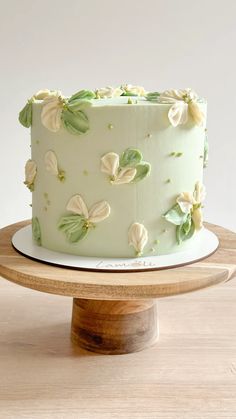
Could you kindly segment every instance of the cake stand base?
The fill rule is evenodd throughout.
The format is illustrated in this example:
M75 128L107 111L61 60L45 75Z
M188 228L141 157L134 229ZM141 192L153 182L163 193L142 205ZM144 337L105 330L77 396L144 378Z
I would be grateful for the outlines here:
M16 232L30 224L26 221L5 227L0 232L0 275L17 284L39 291L73 298L72 329L72 339L75 345L91 351L103 354L122 354L140 351L153 345L158 337L158 319L156 301L161 298L173 296L195 291L225 282L236 275L236 234L228 231L218 226L207 224L207 228L216 233L220 240L219 246L215 253L201 261L169 269L141 270L135 272L125 266L124 270L117 272L111 271L103 272L93 269L72 269L68 267L53 265L29 258L16 251L12 244L12 238L16 237ZM57 259L62 258L61 254Z
M71 338L74 343L87 350L104 354L125 354L140 351L148 347L156 342L158 338L159 332L157 312L157 303L153 300L119 301L90 300L74 298L73 301L72 326Z

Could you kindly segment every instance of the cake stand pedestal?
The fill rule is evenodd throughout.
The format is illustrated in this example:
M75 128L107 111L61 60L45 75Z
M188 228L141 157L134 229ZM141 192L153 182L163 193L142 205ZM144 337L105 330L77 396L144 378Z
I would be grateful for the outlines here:
M20 285L39 291L73 297L73 305L71 333L72 341L81 347L91 351L107 354L121 354L139 351L155 343L158 338L158 319L156 299L199 290L228 280L236 274L236 235L218 226L207 224L206 227L216 233L220 241L220 245L216 252L202 261L177 268L152 271L128 272L101 272L78 270L53 266L30 259L18 253L11 245L11 239L15 231L30 223L27 221L14 224L0 230L0 274L7 279Z

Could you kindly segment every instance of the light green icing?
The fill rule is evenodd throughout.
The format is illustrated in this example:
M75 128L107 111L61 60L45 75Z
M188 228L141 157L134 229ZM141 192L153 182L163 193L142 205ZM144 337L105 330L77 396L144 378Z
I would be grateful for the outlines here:
M169 156L174 157L181 157L183 154L183 152L171 152L169 155Z
M176 231L176 236L178 244L181 244L183 240L184 241L190 239L193 235L195 231L195 227L193 221L191 217L191 214L189 214L186 220L183 224L177 226Z
M160 93L158 92L148 92L150 93L146 94L146 99L149 101L157 101L160 95Z
M38 246L41 246L41 230L39 221L37 217L33 217L32 220L32 235L35 242Z
M186 213L182 212L182 211L178 203L177 203L168 211L164 214L164 218L169 222L175 225L176 227L176 239L179 245L180 243L189 239L194 235L195 231L195 226L192 217L192 210L190 213ZM197 208L201 207L201 204L197 204L193 205L193 210Z
M62 112L62 121L65 128L68 132L75 135L80 134L84 134L89 128L89 121L87 116L83 111L79 111L73 112L72 111L68 109L64 109Z
M120 157L119 162L120 167L124 168L125 167L135 167L140 163L142 159L142 155L140 151L136 149L128 148L122 153Z
M40 138L40 148L32 141L32 157L37 163L37 187L33 195L33 215L39 217L42 234L42 246L54 250L84 256L107 257L133 257L133 249L128 245L127 233L134 219L140 220L147 228L151 244L165 230L160 244L152 255L172 253L188 249L193 241L197 240L198 234L178 245L176 238L176 225L167 222L163 216L172 206L177 196L183 191L192 191L197 181L202 182L203 169L202 160L197 157L203 153L205 135L204 128L192 124L191 119L187 124L173 128L170 124L167 115L171 105L150 102L140 98L137 106L127 106L127 97L93 100L93 106L87 108L86 113L89 119L90 129L81 137L81 141L76 141L69 132L62 129L55 133L49 131L41 124L41 116L42 102L33 103L32 138ZM108 201L112 209L110 217L83 240L72 245L57 227L57 222L64 214L65 202L79 190L82 196L86 196L86 203L89 208L102 199ZM136 182L130 187L123 185L112 187L100 174L100 157L107 152L107 144L112 140L119 155L129 147L139 150L152 167L151 174L142 182ZM50 145L56 154L61 166L66 170L67 179L62 188L56 177L49 177L44 168L44 156ZM43 212L42 197L46 190L53 204L48 212ZM180 160L167 158L172 150L180 150L184 153ZM107 129L107 121L111 121L116 128L111 131ZM153 134L151 142L145 139L149 131ZM175 179L167 187L163 179ZM89 171L89 176L83 176L82 167ZM206 104L200 103L202 111L206 112ZM145 254L149 254L149 246Z
M89 224L88 226L87 222L84 217L80 215L75 214L73 215L69 215L61 217L58 224L58 229L64 232L66 236L69 243L76 243L83 239L87 234L89 229Z
M164 218L169 222L175 225L180 225L184 224L187 218L188 214L182 212L182 211L179 205L177 204L175 204L171 209L164 214Z
M33 99L29 99L27 103L21 111L20 110L19 117L19 121L24 127L28 128L31 126L32 122L32 107Z
M71 96L69 100L70 103L76 100L90 100L95 98L96 96L94 92L90 90L81 90Z
M141 163L135 166L136 172L136 174L132 182L138 182L140 181L149 175L151 170L151 165L149 163L145 162L141 162Z

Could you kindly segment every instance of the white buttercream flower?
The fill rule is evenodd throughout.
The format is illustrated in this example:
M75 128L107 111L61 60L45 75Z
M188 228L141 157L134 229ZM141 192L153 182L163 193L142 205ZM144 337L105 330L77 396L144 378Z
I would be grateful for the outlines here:
M113 152L110 152L106 154L101 158L101 170L104 174L105 173L111 177L112 179L115 178L118 172L119 164L119 155Z
M44 161L45 165L47 171L53 175L57 176L60 181L64 181L65 179L65 173L63 170L59 170L58 165L57 158L55 154L52 150L48 150L50 151L47 151L44 157Z
M37 167L35 161L30 159L26 162L25 167L25 179L24 184L28 187L30 191L33 191L34 189L34 182L36 175L37 171Z
M88 226L94 223L98 223L103 220L107 218L110 214L111 208L110 210L110 205L105 201L101 201L97 203L95 203L88 211L88 209L83 199L80 195L74 195L69 201L66 208L67 210L72 212L76 214L84 216Z
M193 194L189 192L184 192L180 194L176 200L180 208L183 213L187 214L191 213L191 216L195 226L196 230L200 230L202 228L203 224L202 203L204 200L206 195L205 186L198 181L195 186L195 189Z
M177 197L176 201L178 204L182 212L186 214L189 214L191 211L195 202L193 195L191 192L183 192Z
M203 220L202 207L202 203L204 200L206 196L206 193L205 186L198 181L195 186L194 196L195 202L195 206L194 204L192 215L192 219L194 223L196 230L200 230L203 226Z
M33 97L38 100L43 100L49 97L56 96L60 96L61 94L61 92L59 91L54 91L47 89L42 89L44 90L39 90Z
M196 230L200 230L203 226L203 216L202 212L201 207L194 209L192 215L192 219L194 223L195 227Z
M145 89L141 86L134 86L130 84L125 84L127 85L123 85L122 88L125 93L128 94L130 93L131 95L140 96L145 96L146 94L146 93Z
M196 203L198 204L202 203L205 199L206 195L206 191L205 187L202 183L198 181L195 186L194 197Z
M108 98L119 97L123 92L119 87L115 88L111 87L112 86L108 86L103 88L98 89L95 91L96 97L100 99L104 98Z
M43 106L41 114L41 121L44 126L49 130L53 132L57 132L60 129L61 125L61 117L63 106L63 99L58 93L56 94L45 98L43 102Z
M144 226L143 224L137 223L133 223L130 228L128 234L128 239L129 245L133 246L137 254L137 256L141 256L144 248L147 243L148 239L148 234L147 230Z
M198 102L199 96L191 89L187 88L187 89L178 90L174 89L165 91L161 93L158 99L160 103L167 103L172 104L171 108L169 109L168 116L170 123L175 127L182 124L185 124L188 120L189 115L191 116L195 124L199 125L199 126L203 124L205 116L201 110Z
M137 170L133 167L121 168L120 170L119 165L119 155L113 152L110 152L106 154L101 158L101 171L109 176L110 182L115 185L117 185L129 183L133 180L137 172Z

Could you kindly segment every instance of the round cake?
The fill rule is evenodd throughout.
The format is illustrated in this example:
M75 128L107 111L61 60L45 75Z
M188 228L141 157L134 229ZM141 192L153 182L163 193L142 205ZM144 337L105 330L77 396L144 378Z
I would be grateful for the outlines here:
M203 169L207 162L208 147L206 133L206 101L190 89L147 92L140 86L124 85L116 88L108 87L95 90L82 90L69 97L64 97L59 91L41 90L29 99L26 105L19 114L19 119L22 125L31 129L31 157L25 164L25 183L32 193L32 235L35 243L51 250L82 256L99 257L131 257L169 254L190 249L203 225L202 218L202 208L205 192L203 184Z

